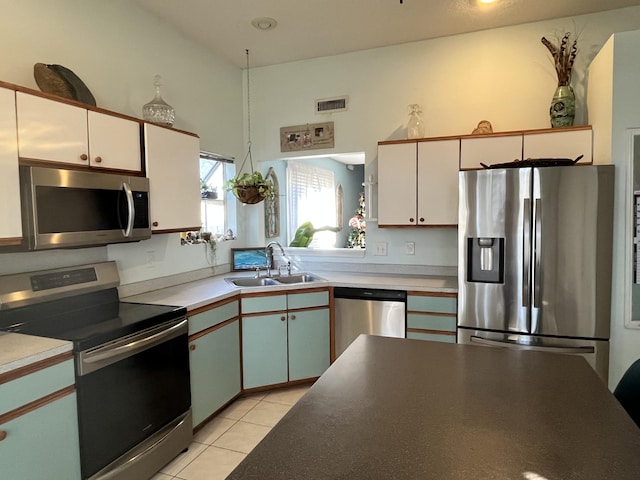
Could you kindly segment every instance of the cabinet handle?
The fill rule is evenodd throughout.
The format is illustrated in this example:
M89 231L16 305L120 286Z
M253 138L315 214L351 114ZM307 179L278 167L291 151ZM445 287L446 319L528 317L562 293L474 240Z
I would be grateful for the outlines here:
M414 223L415 221L415 220L412 216L409 220L409 222Z
M101 163L102 162L102 158L99 156L95 158L95 162L97 163Z
M422 217L418 220L423 223L425 221L423 217Z
M296 316L297 315L294 314L290 315L290 319L293 320L297 319L296 318Z
M189 349L192 351L196 350L196 346L197 345L193 344L189 346Z
M282 315L284 316L281 316L281 321L285 321L286 320L286 316Z
M6 431L2 430L0 430L0 441L2 441L7 438L8 435Z
M157 227L159 225L157 221L156 221L152 223L152 226Z
M89 157L85 154L81 154L80 157L81 160L86 161L88 158Z

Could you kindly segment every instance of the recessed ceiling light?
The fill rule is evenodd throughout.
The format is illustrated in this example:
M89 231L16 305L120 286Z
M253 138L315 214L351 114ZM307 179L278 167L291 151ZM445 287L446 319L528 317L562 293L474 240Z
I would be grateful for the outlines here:
M496 0L478 0L479 3L484 4L488 4L495 3Z
M263 31L272 30L277 26L277 22L275 19L268 17L259 17L252 20L251 23L255 28Z

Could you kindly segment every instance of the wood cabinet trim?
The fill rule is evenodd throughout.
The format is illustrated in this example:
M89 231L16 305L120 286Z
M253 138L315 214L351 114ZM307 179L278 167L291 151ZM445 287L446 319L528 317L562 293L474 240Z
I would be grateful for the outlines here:
M420 315L429 316L450 317L455 318L457 317L457 313L434 312L430 311L425 311L407 310L407 315Z
M50 160L35 159L24 157L19 157L19 165L24 166L32 166L49 168L53 167L58 168L64 168L65 170L88 171L98 171L101 173L111 173L121 175L144 176L144 172L137 170L127 170L98 167L93 167L87 164L85 165L62 162L53 160L49 161Z
M6 383L58 364L74 358L71 351L63 353L23 366L2 374L0 374L0 385Z
M407 328L407 332L427 334L443 335L448 336L455 336L458 334L454 331L435 330L427 329L411 328Z
M46 93L41 91L18 85L2 81L0 81L0 87L19 92L40 97L61 103L63 103L82 108L88 110L128 120L133 121L141 125L148 123L139 118L83 103L62 97ZM199 135L195 133L161 125L153 124L161 128L169 129L175 131L188 135L199 138Z
M207 328L189 336L187 341L191 342L196 340L212 332L220 329L240 319L239 315L215 325Z
M76 392L75 385L72 385L52 393L1 415L0 416L0 425L8 422L29 413L68 395Z
M432 137L417 139L388 140L384 141L379 141L377 145L388 145L408 143L413 143L448 140L481 138L502 137L508 136L531 135L545 133L573 131L586 130L592 130L592 125L582 125L584 126L578 126L553 128L535 129L519 130L479 134L469 134L448 136Z
M457 293L441 292L435 292L415 291L407 291L407 295L409 296L436 297L441 297L456 298L457 300Z
M283 310L267 311L244 313L240 316L244 318L269 315L285 314L290 313L296 313L308 311L321 310L325 310L329 308L329 304L325 304L327 305L313 306L314 307L295 308Z
M22 242L23 238L21 237L7 237L3 238L0 238L0 246L9 246L20 245Z
M291 295L309 293L320 292L325 291L329 292L329 287L323 286L325 287L316 287L301 289L287 289L271 291L256 292L250 293L242 293L240 298L249 298L269 296L286 295Z
M188 316L193 316L222 306L226 305L235 301L239 301L240 293L222 300L220 300L210 304L193 309L188 312Z

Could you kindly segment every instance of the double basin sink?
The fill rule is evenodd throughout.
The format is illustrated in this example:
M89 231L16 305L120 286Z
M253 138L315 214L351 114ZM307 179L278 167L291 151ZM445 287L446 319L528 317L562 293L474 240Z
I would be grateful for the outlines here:
M289 275L284 275L273 277L248 277L226 278L225 280L232 285L236 287L253 287L275 285L286 285L306 283L321 282L325 281L324 279L309 273L297 273Z

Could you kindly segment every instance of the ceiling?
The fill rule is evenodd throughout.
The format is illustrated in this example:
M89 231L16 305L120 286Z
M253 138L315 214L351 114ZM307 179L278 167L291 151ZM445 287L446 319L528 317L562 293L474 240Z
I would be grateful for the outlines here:
M250 63L252 67L276 64L440 37L544 20L605 11L640 4L640 0L499 0L489 5L478 4L479 0L402 0L360 0L135 0L145 9L173 25L176 29L205 47L240 67L246 66L246 49L250 49ZM252 20L260 17L270 17L278 21L276 28L266 31L258 30L250 24Z

